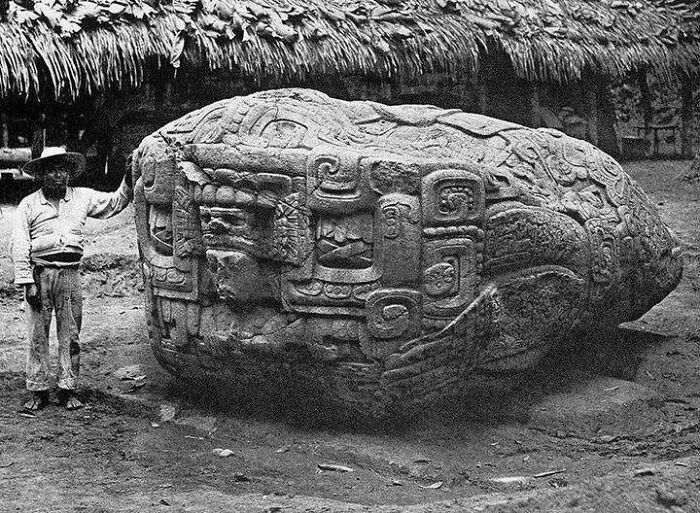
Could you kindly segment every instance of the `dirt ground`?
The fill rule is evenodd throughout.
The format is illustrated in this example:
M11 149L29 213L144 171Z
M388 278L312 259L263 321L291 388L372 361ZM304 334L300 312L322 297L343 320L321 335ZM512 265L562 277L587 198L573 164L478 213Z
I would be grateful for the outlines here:
M149 351L131 211L103 223L91 222L84 265L85 325L82 334L82 392L88 407L71 413L53 405L33 416L18 412L23 398L23 315L21 297L11 284L12 272L8 253L9 221L15 206L2 204L0 223L0 512L132 512L155 511L307 512L580 511L700 511L700 185L673 181L691 163L658 161L626 164L627 171L644 186L681 240L686 254L684 278L677 290L638 321L624 325L604 340L577 341L575 352L551 356L535 371L497 381L475 376L473 393L457 404L441 405L398 423L373 426L338 425L318 420L313 413L298 416L281 405L216 405L210 399L212 391L190 390L160 369ZM323 470L319 466L340 465L353 471ZM217 456L215 449L230 449L230 457Z

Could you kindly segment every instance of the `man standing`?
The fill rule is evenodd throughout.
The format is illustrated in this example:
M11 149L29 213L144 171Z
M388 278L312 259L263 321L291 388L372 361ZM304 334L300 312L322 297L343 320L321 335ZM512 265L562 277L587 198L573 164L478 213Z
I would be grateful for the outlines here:
M89 188L69 187L67 183L85 170L85 157L79 153L69 153L61 149L28 162L23 168L24 172L35 177L41 188L23 199L18 206L13 231L12 253L15 269L15 284L24 287L27 306L27 326L28 350L26 368L26 386L33 396L22 406L28 410L38 410L48 405L50 384L49 337L52 314L55 310L58 345L58 401L69 410L80 408L82 404L75 394L79 372L80 356L79 335L82 317L82 294L78 268L83 252L83 228L87 217L106 219L119 213L127 206L133 197L131 173L127 171L118 189L112 193L99 192Z

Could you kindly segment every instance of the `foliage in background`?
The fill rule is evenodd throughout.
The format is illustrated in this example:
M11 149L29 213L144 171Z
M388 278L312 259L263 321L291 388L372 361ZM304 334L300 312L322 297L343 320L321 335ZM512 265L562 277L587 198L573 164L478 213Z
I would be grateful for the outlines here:
M392 0L255 0L17 0L9 3L0 17L0 98L11 95L70 98L110 87L140 86L147 67L170 64L176 69L185 63L197 68L232 71L235 75L260 83L272 79L288 84L320 75L357 74L385 79L413 77L432 72L447 72L457 78L477 71L480 57L491 51L505 51L520 77L543 81L576 81L586 70L618 78L645 64L662 78L670 81L678 70L694 70L700 60L700 35L692 12L693 2L646 0L415 0L403 2Z

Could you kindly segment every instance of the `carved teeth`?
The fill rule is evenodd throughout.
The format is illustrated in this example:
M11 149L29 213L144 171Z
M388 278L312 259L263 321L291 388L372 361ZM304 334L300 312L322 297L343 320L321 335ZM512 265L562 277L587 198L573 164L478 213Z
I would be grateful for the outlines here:
M234 198L234 204L241 205L252 206L257 203L256 196L257 196L255 192L247 190L236 190Z
M272 314L266 309L255 309L256 314L247 313L241 315L240 321L234 321L233 326L231 326L228 339L229 343L238 344L249 348L257 346L261 347L266 346L272 346L276 345L275 340L283 340L285 331L290 325L286 316L279 314ZM297 318L296 322L300 322Z
M212 205L216 204L216 186L212 184L207 184L203 190L202 200L204 204Z
M209 183L202 188L196 186L194 192L194 198L195 202L201 205L230 207L235 206L253 208L274 209L279 202L279 197L274 191L268 190L257 191L250 188L235 187L231 185L224 185ZM244 182L250 184L249 179Z
M232 186L219 186L216 192L215 196L216 200L216 204L221 205L234 205L236 197L236 191Z

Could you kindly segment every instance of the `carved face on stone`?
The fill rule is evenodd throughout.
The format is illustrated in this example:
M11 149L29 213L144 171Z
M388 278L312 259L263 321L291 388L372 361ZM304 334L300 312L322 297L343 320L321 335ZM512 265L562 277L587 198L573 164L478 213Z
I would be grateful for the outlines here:
M194 379L210 379L235 388L251 383L273 390L286 380L300 380L346 409L378 412L393 404L413 404L462 388L471 369L512 370L530 366L574 329L615 324L642 314L677 284L681 269L674 240L640 190L611 159L589 145L554 132L532 130L483 117L422 106L387 107L367 102L344 103L309 90L272 91L220 102L180 119L146 139L135 155L137 225L152 318L151 329L156 354L169 371Z

